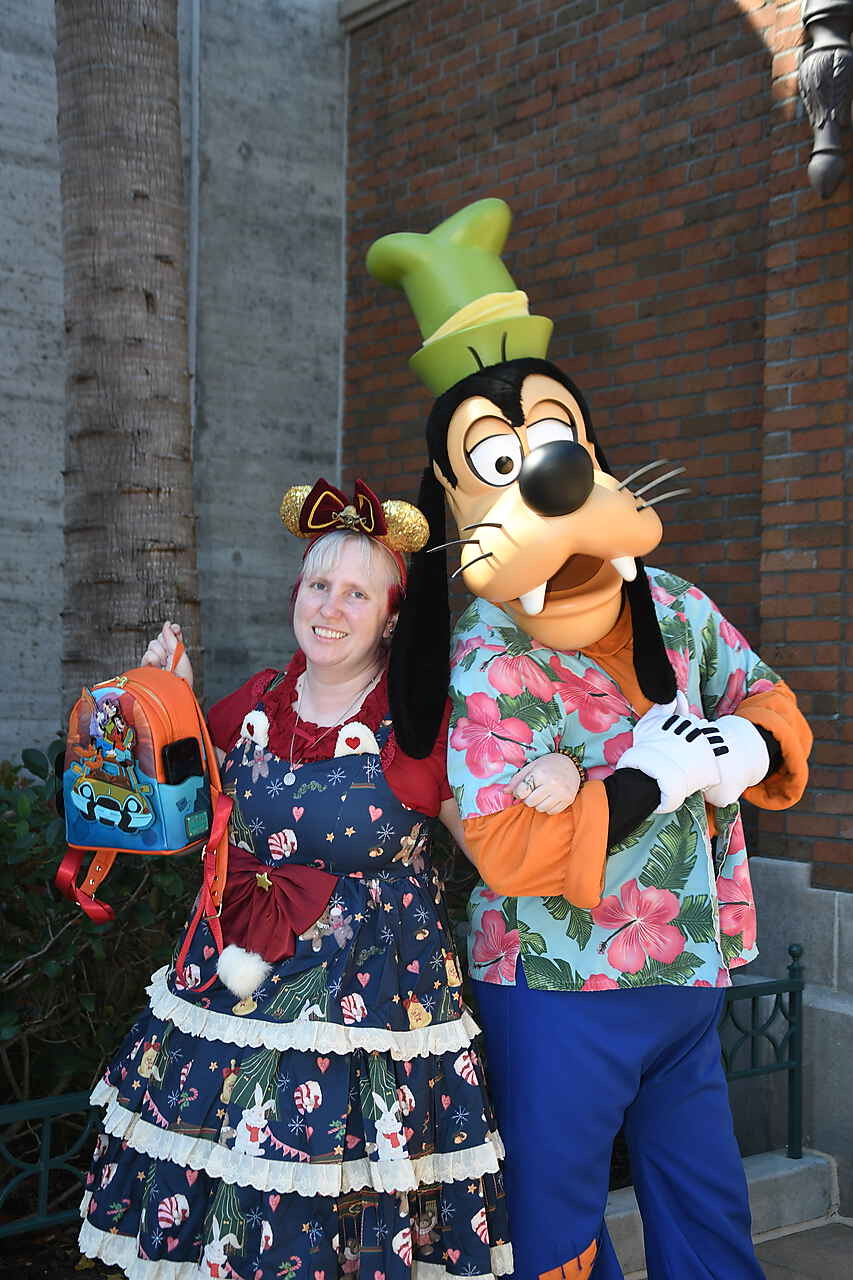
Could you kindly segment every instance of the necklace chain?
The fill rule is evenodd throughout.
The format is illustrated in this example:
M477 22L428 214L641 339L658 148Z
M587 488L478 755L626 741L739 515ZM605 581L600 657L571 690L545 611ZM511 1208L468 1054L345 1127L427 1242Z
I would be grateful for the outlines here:
M353 702L349 705L336 722L324 728L323 732L319 735L305 747L298 761L294 761L294 749L296 729L300 719L300 713L302 698L307 678L307 671L303 676L298 698L288 757L289 773L293 772L294 766L303 763L306 754L334 729L339 728L344 724L349 716L361 703L368 693L378 682L381 677L382 672L381 668L357 694Z

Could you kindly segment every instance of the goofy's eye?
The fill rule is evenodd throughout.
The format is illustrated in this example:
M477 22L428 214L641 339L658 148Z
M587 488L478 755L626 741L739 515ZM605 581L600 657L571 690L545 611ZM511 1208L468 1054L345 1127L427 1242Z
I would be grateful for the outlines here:
M561 440L576 442L577 437L575 431L571 425L559 419L545 418L529 425L527 429L527 436L528 446L531 451L553 441Z
M486 483L492 486L507 486L516 479L520 471L522 460L522 452L520 444L516 436L502 433L484 438L467 453L468 462L476 475Z

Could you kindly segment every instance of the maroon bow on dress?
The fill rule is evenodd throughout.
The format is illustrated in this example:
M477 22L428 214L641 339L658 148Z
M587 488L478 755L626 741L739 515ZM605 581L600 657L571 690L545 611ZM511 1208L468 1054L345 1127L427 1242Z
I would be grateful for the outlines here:
M313 867L301 866L269 867L247 852L232 845L229 849L228 879L222 907L221 922L224 943L238 945L261 955L264 960L274 964L294 954L297 937L311 927L323 913L336 886L338 877Z

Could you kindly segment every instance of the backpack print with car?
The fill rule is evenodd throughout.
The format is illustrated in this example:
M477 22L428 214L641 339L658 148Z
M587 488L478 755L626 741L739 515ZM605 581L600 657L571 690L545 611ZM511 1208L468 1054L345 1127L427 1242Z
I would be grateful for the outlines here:
M95 896L119 852L165 856L201 850L204 863L203 881L197 916L206 915L216 935L227 859L227 824L233 802L223 795L216 755L201 709L189 684L173 672L185 649L180 643L172 657L170 671L146 665L83 689L70 714L61 782L68 850L55 876L58 889L98 924L114 919L114 910ZM93 855L83 879L77 880L86 853Z

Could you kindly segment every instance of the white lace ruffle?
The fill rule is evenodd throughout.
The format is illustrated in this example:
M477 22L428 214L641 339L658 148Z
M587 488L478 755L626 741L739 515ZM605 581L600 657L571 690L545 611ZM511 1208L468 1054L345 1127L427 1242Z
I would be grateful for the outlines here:
M488 1140L480 1146L395 1161L374 1161L366 1158L334 1164L289 1163L241 1153L208 1140L161 1129L118 1103L116 1089L101 1080L91 1095L92 1106L107 1106L102 1128L110 1135L122 1139L135 1150L155 1158L167 1159L181 1166L205 1171L210 1177L265 1192L296 1193L306 1197L316 1195L331 1197L368 1188L388 1193L414 1190L423 1185L452 1182L497 1172L505 1151L498 1133L488 1134Z
M494 1280L498 1277L511 1275L514 1265L511 1245L504 1244L497 1246L492 1246L490 1250L491 1271L487 1273L476 1273L470 1280ZM412 1280L458 1280L458 1277L452 1277L441 1264L414 1261L412 1267Z
M103 1231L84 1220L78 1238L80 1252L90 1259L99 1259L109 1266L119 1266L130 1280L198 1280L204 1274L196 1262L173 1262L166 1260L148 1260L139 1257L135 1238Z
M130 1280L197 1280L204 1274L198 1264L190 1262L170 1262L166 1260L145 1260L138 1256L135 1239L102 1231L84 1220L79 1236L80 1251L88 1258L102 1260L107 1266L119 1266ZM491 1272L474 1274L469 1280L496 1280L511 1273L513 1265L511 1246L502 1245L491 1248ZM415 1261L412 1267L412 1280L454 1280L442 1265Z
M386 1052L394 1059L400 1061L457 1051L470 1046L480 1029L467 1008L455 1021L433 1024L416 1030L396 1031L374 1027L347 1026L325 1021L293 1021L277 1024L248 1017L243 1018L206 1009L170 992L166 980L168 969L165 965L153 975L148 990L152 1011L157 1018L171 1022L181 1031L211 1041L219 1041L240 1047L263 1048L345 1055L357 1049Z

